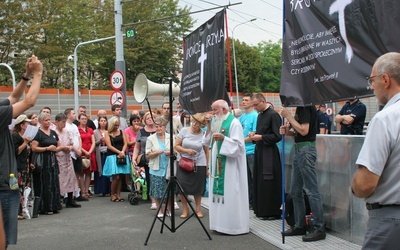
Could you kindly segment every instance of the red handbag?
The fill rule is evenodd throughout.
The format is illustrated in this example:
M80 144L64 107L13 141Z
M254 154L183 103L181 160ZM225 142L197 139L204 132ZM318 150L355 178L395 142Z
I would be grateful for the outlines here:
M180 159L178 164L180 168L188 172L195 172L195 164L194 160L188 158L182 157L180 158L182 159Z

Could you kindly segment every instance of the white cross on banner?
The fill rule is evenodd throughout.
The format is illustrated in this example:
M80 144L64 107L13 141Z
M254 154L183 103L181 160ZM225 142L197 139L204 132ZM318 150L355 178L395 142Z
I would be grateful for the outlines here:
M183 109L188 111L192 114L196 113L209 111L213 102L218 99L223 99L230 103L229 97L226 90L225 71L225 29L224 20L225 10L222 10L209 20L190 34L184 40L183 50L184 52L181 88L179 99Z

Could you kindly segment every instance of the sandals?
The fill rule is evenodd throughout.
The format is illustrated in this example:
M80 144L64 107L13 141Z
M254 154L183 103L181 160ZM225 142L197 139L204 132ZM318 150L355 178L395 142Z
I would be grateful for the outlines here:
M203 213L200 211L196 212L196 213L199 218L203 218Z
M111 199L110 197L111 202L119 202L119 200L116 196L112 195L111 194Z

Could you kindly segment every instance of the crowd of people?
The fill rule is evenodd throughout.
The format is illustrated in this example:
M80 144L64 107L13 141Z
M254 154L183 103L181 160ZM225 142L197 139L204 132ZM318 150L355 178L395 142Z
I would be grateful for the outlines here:
M80 208L83 201L89 201L94 195L109 196L111 202L122 202L126 199L120 194L124 184L132 189L131 172L143 172L148 189L143 191L152 199L150 209L158 209L158 217L171 216L170 209L179 209L176 200L173 208L167 204L163 210L161 201L167 187L169 168L174 168L183 190L177 190L183 207L180 217L186 219L189 215L187 195L194 195L196 217L202 218L201 198L206 189L206 179L209 179L209 213L210 229L228 235L244 234L249 232L249 210L253 209L256 216L263 220L280 219L281 200L281 161L277 145L284 135L293 135L295 143L290 188L287 192L292 196L294 208L294 226L283 232L284 236L302 235L303 242L324 240L326 236L322 202L318 186L315 166L317 157L315 140L318 133L329 133L323 104L316 107L297 107L294 116L284 107L278 114L261 93L244 95L242 104L245 112L232 112L226 100L216 100L210 108L210 112L192 114L179 108L173 117L169 103L163 103L161 111L133 111L128 122L121 116L121 108L118 104L111 107L112 117L107 117L107 110L99 110L97 118L91 122L84 106L79 107L77 117L72 107L55 116L55 122L51 121L51 108L43 107L38 114L23 114L37 101L43 67L35 55L26 61L26 71L21 81L6 100L0 100L1 129L0 193L1 217L5 233L0 230L0 245L17 244L17 220L22 219L27 207L25 190L31 190L35 198L32 217L42 214L49 215L60 213L64 202L66 208ZM399 87L400 77L397 69L400 64L399 53L387 53L377 60L367 81L385 109L374 117L357 161L358 169L354 177L351 189L355 196L365 198L370 217L364 247L385 246L392 248L398 245L396 241L399 199L395 187L398 145L397 140L398 124L389 122L398 113ZM341 123L341 134L361 135L365 120L365 105L357 99L351 99L346 104L335 118L335 122ZM313 215L313 230L306 229L304 191L307 195ZM24 135L30 127L38 129L32 138ZM29 81L33 82L23 100L19 101ZM11 182L15 174L18 179L19 190ZM176 154L177 160L172 167L170 158ZM6 131L13 117L12 131ZM94 194L90 187L93 175L94 181ZM175 145L170 147L172 137ZM287 120L282 126L282 118Z

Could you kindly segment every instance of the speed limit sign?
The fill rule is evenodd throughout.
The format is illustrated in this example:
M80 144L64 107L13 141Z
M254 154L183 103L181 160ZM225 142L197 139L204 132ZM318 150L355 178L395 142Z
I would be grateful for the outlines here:
M123 72L119 71L120 70L116 70L112 72L110 78L110 85L114 91L115 89L116 91L121 90L124 85L125 81L125 78Z

